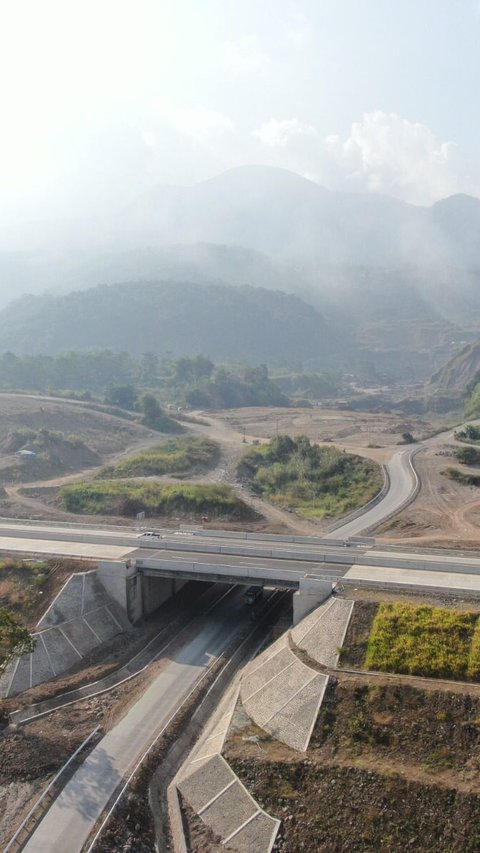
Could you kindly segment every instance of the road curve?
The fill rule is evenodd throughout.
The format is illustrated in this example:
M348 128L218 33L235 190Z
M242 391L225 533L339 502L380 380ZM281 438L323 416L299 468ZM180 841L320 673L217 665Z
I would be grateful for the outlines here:
M413 445L395 452L385 466L388 472L389 482L388 490L381 500L351 520L337 526L323 537L327 539L346 539L360 534L379 524L401 509L415 493L418 487L418 476L415 470L412 459L414 454L419 451L418 445Z
M232 639L248 616L240 594L236 591L222 607L210 614L208 623L203 626L195 638L180 650L127 713L99 742L62 790L24 847L25 853L80 853L93 827L121 782L163 728L213 659L217 657Z

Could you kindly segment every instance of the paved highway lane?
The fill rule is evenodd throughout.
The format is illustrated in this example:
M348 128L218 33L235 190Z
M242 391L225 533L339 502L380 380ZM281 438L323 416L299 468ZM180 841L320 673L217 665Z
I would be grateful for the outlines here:
M414 492L417 486L417 475L413 466L412 457L418 449L418 445L397 451L386 464L390 482L388 491L383 499L353 520L340 525L325 535L325 539L345 539L358 535L383 521L402 507Z
M0 548L4 551L37 554L48 556L67 556L97 560L122 559L132 553L132 546L121 546L104 543L96 544L92 542L60 541L49 539L37 539L29 537L14 538L1 536L0 541Z
M199 632L171 661L119 723L107 733L75 773L51 807L24 848L29 853L79 853L110 798L144 752L209 665L212 659L217 657L249 618L249 613L239 591L234 591L230 597L209 614L208 622Z

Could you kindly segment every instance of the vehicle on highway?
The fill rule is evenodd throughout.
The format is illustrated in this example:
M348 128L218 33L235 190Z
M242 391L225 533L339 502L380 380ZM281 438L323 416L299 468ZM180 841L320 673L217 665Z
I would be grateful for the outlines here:
M153 531L145 531L139 534L138 533L136 538L149 539L161 539L164 537L159 532Z
M249 586L243 594L243 599L247 605L251 606L257 601L263 597L263 586Z

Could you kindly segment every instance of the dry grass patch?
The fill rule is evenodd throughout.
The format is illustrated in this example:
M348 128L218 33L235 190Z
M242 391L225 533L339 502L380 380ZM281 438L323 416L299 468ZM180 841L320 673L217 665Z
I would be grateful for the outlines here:
M437 607L382 603L375 618L368 645L365 664L368 669L416 675L457 679L478 679L480 675L480 637L479 618L477 613Z

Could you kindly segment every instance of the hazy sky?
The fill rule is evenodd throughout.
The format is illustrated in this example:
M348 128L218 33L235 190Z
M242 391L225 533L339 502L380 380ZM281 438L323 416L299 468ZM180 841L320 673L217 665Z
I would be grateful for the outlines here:
M124 203L161 182L190 184L241 163L261 163L284 166L333 188L383 192L415 203L428 203L459 190L480 196L480 117L477 98L480 75L480 0L112 0L1 0L0 69L2 84L2 130L0 136L0 223L29 218L104 211Z

